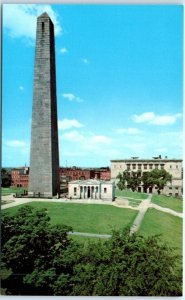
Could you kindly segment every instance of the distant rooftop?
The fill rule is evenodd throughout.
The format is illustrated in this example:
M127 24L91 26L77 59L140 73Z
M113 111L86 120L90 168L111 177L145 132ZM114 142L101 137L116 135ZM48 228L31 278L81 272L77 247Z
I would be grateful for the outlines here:
M105 184L113 184L113 182L109 181L100 180L94 179L89 179L85 180L79 180L71 181L68 183L73 184L92 185L98 185L102 183Z
M158 161L177 161L182 162L182 159L170 158L169 159L166 155L164 158L160 155L159 156L155 156L151 158L144 158L134 157L122 159L114 159L110 161L112 162L116 162L131 161L155 161L153 160Z

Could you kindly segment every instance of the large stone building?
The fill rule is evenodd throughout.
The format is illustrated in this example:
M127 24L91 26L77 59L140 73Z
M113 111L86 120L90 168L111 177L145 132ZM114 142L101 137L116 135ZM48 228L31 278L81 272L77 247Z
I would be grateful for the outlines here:
M167 184L164 188L161 193L171 196L175 196L177 197L182 195L182 189L183 185L182 176L182 160L180 159L169 159L166 157L163 159L160 155L157 157L153 157L153 159L139 159L138 157L134 157L130 159L116 160L111 160L111 179L116 181L117 182L118 182L117 175L125 171L138 171L145 172L150 171L154 169L164 169L172 175L172 182ZM144 191L142 184L141 184L138 189L139 192L148 192L153 193L157 192L157 188L155 187L151 188L146 191Z
M60 191L59 178L59 160L58 137L57 110L56 87L55 53L54 26L47 13L43 13L37 20L36 45L35 57L34 80L33 106L32 115L31 149L30 160L29 189L28 194L31 196L39 194L43 197L51 197L56 195Z
M111 201L114 199L115 195L115 186L114 182L109 181L105 181L93 179L89 179L91 180L83 180L71 181L68 185L68 197L74 199L100 199L104 200Z

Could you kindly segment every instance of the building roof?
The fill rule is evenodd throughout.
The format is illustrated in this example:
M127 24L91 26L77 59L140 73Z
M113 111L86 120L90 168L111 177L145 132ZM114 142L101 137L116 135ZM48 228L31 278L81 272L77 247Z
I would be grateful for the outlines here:
M103 183L104 184L113 184L113 183L112 181L108 181L93 179L89 179L85 180L80 180L70 181L69 184L73 184L88 185L99 185Z
M131 158L129 159L119 159L111 160L111 162L132 162L130 163L139 162L157 162L161 163L168 162L182 162L182 159L173 159L159 158L143 159L139 158L135 159Z

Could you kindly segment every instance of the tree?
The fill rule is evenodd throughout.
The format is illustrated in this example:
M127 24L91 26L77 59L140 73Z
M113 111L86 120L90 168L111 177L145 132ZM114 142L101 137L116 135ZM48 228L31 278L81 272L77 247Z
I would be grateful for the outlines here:
M119 173L117 177L119 180L118 184L117 185L119 189L123 190L125 188L131 188L133 192L134 191L137 189L141 182L141 173L140 171L134 172L135 171L128 172L130 171L124 171L123 174Z
M177 296L182 294L182 272L177 267L178 257L173 254L172 250L162 243L158 236L146 238L136 235L129 236L129 232L124 231L122 232L117 231L113 233L113 235L111 239L99 245L95 244L88 245L86 252L79 263L75 266L75 273L73 277L74 283L73 295L81 295L118 296Z
M163 169L159 170L160 169L155 169L149 172L144 172L141 179L142 180L144 189L148 189L147 188L156 186L158 189L158 193L160 193L160 192L169 181L170 183L172 179L172 175L167 172L167 171Z
M27 206L22 208L14 215L5 214L2 220L2 230L3 236L1 266L3 271L2 282L3 293L7 295L61 295L89 296L93 295L108 296L181 296L182 292L182 273L178 266L179 259L168 246L161 242L158 236L145 238L136 234L130 235L129 230L119 231L114 231L111 238L105 241L94 242L90 242L84 246L70 239L67 233L73 229L64 225L58 225L52 226L46 210L37 210Z
M11 174L4 168L2 168L1 171L1 186L4 187L10 187L11 183Z
M50 287L52 276L56 275L52 263L59 252L61 256L63 252L67 248L70 243L67 233L69 231L73 228L63 225L51 226L49 217L45 209L40 210L36 210L29 206L24 207L19 209L17 213L13 217L6 214L2 219L2 263L4 267L4 273L9 271L11 274L2 281L2 288L7 288L8 292L13 295L21 295L32 294L36 295L43 294L52 294L53 292L51 286Z

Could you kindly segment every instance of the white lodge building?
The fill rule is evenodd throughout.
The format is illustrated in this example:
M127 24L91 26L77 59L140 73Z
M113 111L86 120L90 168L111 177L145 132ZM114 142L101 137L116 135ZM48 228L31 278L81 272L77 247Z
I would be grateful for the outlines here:
M116 178L119 173L123 173L125 171L135 171L148 172L154 169L164 169L169 173L172 175L172 182L167 184L161 192L163 194L171 196L182 196L183 181L182 179L183 175L182 166L182 160L180 159L167 159L167 157L166 156L163 160L160 155L159 157L153 157L153 159L139 159L138 157L134 157L130 159L116 160L111 160L111 180L115 180L116 183L120 180L116 179ZM142 183L138 188L139 193L140 192L145 192L154 193L158 192L156 187L150 188L146 191L143 190L143 188Z
M112 201L114 199L115 195L115 183L110 181L106 181L93 179L88 179L90 180L80 180L72 181L68 183L68 197L74 199L99 199Z

